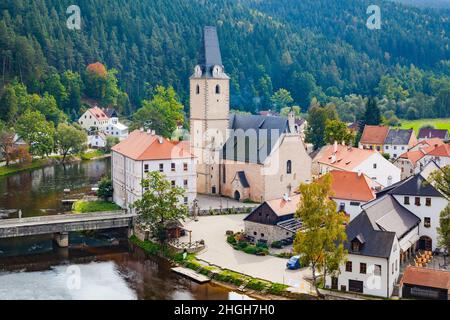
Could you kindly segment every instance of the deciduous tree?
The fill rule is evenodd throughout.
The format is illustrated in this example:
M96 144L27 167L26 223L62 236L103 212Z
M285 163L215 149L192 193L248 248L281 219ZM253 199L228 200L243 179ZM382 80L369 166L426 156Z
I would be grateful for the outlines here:
M183 106L179 101L174 89L172 87L166 88L162 86L158 86L155 90L155 93L151 100L144 100L142 103L142 107L133 115L133 123L135 128L150 126L151 129L156 131L156 133L165 137L171 137L173 131L176 129L178 124L182 124L184 121Z
M137 212L139 221L149 225L153 233L162 243L167 239L166 224L185 218L188 214L188 207L180 202L185 195L185 189L178 187L172 187L170 183L163 174L157 171L149 172L147 177L141 183L142 187L147 190L143 194L141 199L137 200L132 206Z
M73 126L63 123L61 123L57 128L55 136L55 142L56 148L60 153L63 157L61 162L65 162L67 155L79 153L86 148L87 139L87 135L84 130L77 129Z
M322 273L324 278L328 275L336 275L339 271L339 266L345 261L347 252L344 248L344 241L346 241L345 224L348 220L344 213L338 213L336 203L331 199L332 193L331 185L332 181L331 175L328 174L312 184L302 184L299 188L301 199L295 216L302 221L303 228L298 231L294 244L294 251L300 255L302 265L311 267L314 285L319 296L321 295L318 289L318 273Z

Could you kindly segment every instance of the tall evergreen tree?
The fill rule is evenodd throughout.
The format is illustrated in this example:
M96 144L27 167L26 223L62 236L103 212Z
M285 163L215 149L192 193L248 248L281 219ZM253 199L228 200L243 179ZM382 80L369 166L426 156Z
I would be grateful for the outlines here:
M366 110L364 118L364 123L367 125L379 125L381 122L381 113L377 103L376 99L372 97L371 96L368 100L366 107Z

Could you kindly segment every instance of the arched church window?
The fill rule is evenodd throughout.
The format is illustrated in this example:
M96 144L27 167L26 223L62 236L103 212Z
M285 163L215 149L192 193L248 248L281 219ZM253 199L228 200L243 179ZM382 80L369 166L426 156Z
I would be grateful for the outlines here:
M219 85L216 85L216 91L215 89L216 93L216 94L220 94L221 93L221 89Z
M291 174L292 172L292 164L291 160L288 160L287 163L287 174Z
M200 87L198 84L196 87L196 93L197 95L200 94Z

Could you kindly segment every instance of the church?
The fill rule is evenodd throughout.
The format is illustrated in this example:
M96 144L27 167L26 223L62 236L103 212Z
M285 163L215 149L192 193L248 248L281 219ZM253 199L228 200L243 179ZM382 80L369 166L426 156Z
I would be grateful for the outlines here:
M205 27L201 63L195 67L194 73L190 78L190 142L191 152L196 156L197 180L197 193L229 197L241 201L251 201L260 203L265 201L292 195L301 183L311 183L311 168L312 162L300 133L296 130L295 119L293 113L288 117L230 114L230 77L226 74L222 60L216 27Z

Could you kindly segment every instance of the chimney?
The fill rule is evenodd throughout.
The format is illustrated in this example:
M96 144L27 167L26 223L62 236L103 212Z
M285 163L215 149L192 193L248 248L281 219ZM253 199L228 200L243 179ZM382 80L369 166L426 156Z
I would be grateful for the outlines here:
M142 126L140 129L140 132L144 132L144 128Z
M358 171L358 177L361 177L362 173L360 169Z
M152 133L152 130L151 129L147 129L147 133L150 134Z
M333 151L335 153L337 153L338 149L338 145L337 141L334 142Z
M163 144L163 137L159 136L158 135L158 140L159 144Z
M153 136L156 135L156 131L154 130L152 130L151 133Z

